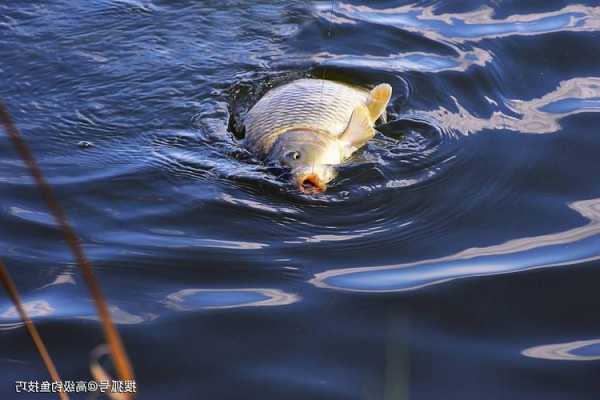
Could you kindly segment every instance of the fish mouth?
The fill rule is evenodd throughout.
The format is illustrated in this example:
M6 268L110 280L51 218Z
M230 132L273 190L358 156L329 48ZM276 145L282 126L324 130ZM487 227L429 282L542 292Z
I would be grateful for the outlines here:
M297 181L298 185L300 191L307 194L311 194L324 192L326 189L326 184L315 174L309 174L301 176Z

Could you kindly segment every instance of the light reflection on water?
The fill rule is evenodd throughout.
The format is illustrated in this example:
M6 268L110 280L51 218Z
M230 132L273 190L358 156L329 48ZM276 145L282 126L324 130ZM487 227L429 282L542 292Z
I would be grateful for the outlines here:
M165 306L171 309L179 311L190 311L202 309L222 309L246 307L275 306L289 305L300 300L299 296L295 294L287 293L277 289L247 288L249 289L183 289L168 295L164 302Z
M472 66L484 66L494 58L488 51L476 48L471 51L467 51L457 50L459 56L448 56L430 53L420 52L406 52L384 56L362 55L339 55L328 53L318 53L311 58L316 62L321 63L324 67L331 66L358 68L364 68L372 70L396 72L399 71L414 71L434 73L434 72L455 71L465 71Z
M156 302L161 308L152 307L152 312L140 310L135 311L125 310L123 306L111 305L109 308L115 324L137 324L153 321L163 316L182 311L186 312L215 309L231 309L249 307L265 307L290 305L301 300L299 295L285 292L281 290L263 288L215 289L186 288L169 294L161 301ZM98 321L95 308L91 300L72 304L65 301L64 292L57 296L57 290L44 295L44 292L38 292L35 299L25 299L23 305L31 320L37 320L51 317L59 319L74 318ZM0 330L14 329L23 326L15 307L7 300L0 304ZM132 308L141 309L137 306L127 306ZM39 288L41 290L55 283ZM60 283L72 283L68 281Z
M43 300L37 300L33 301L30 301L23 304L23 307L28 316L32 318L36 317L47 316L51 315L55 312L55 308L50 305L47 301ZM20 318L15 307L16 306L10 306L7 310L0 314L0 318L5 319L16 320L20 320Z
M434 40L442 41L451 40L455 42L472 41L516 35L536 35L564 31L597 31L600 27L600 8L580 5L571 5L556 11L526 15L511 15L504 19L496 19L492 8L483 6L474 11L462 13L437 14L434 6L421 7L413 5L409 5L385 9L377 9L364 5L353 5L345 3L339 3L334 9L336 14L343 16L345 21L352 21L356 20L397 27L407 31L414 31ZM319 11L324 18L329 18L331 7L323 3L317 3Z
M453 112L441 107L436 110L423 113L439 121L444 126L466 135L480 132L484 130L508 130L520 133L530 133L534 134L555 133L561 129L560 120L568 116L586 112L600 112L600 77L582 77L560 82L556 89L539 98L528 100L506 99L504 104L515 114L509 115L500 111L496 111L487 118L478 118L472 114L460 104L458 100L454 99L458 112Z
M571 203L569 207L589 220L588 224L562 232L538 236L516 239L497 245L480 248L472 248L453 255L432 260L426 260L413 263L367 267L360 267L328 270L317 274L309 282L316 286L324 288L351 291L378 292L391 292L412 290L461 278L499 274L577 263L600 259L598 251L600 247L600 198ZM569 245L569 251L552 251L552 247Z
M590 340L583 340L571 342L544 345L528 348L522 351L522 355L529 357L550 360L583 361L591 361L600 360L600 339L592 339Z
M99 321L95 306L90 301L83 304L75 305L67 304L58 299L52 299L50 300L37 300L27 301L23 303L24 307L30 318L34 321L50 318L55 319L68 319L73 318L77 319ZM144 313L136 314L113 305L108 307L114 323L120 325L138 324L155 320L160 316L156 313ZM4 330L19 328L24 325L13 306L9 306L4 313L0 314L0 327ZM53 301L52 305L49 301Z

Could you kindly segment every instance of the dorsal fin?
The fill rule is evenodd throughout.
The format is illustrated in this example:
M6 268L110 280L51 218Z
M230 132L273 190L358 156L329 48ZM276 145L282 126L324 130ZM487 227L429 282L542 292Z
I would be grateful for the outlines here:
M351 153L362 146L375 135L375 131L373 128L373 122L370 117L370 112L367 106L361 104L355 108L353 112L347 127L339 139L346 143L349 148L349 153Z
M381 116L384 114L388 103L391 97L392 91L392 86L386 83L378 85L370 91L369 99L367 101L367 105L371 119L374 122Z

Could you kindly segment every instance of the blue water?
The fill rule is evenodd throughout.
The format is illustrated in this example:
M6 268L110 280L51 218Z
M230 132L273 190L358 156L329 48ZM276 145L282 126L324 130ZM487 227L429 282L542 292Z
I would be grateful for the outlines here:
M161 1L8 1L0 3L0 94L58 196L91 259L135 369L140 398L149 399L595 399L600 392L600 327L598 290L600 259L600 5L593 1L379 1L375 2ZM291 188L274 169L261 163L239 145L244 114L269 88L306 75L370 86L385 81L394 87L387 124L379 126L377 137L347 163L324 195L304 195ZM64 380L90 380L89 354L104 341L91 298L60 232L30 176L3 132L0 138L0 258L7 264ZM29 398L15 393L15 381L50 379L9 300L2 294L0 304L0 399Z

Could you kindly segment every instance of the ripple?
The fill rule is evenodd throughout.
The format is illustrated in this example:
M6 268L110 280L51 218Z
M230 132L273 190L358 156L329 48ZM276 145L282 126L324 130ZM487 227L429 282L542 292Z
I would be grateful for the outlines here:
M499 111L494 112L489 118L478 118L461 105L457 99L453 97L454 103L458 111L454 113L442 107L430 112L419 112L434 119L437 123L466 136L484 130L509 130L521 133L541 134L558 132L561 128L560 120L566 117L580 113L600 111L600 77L584 77L567 80L559 83L556 89L539 98L529 100L507 99L504 104L510 109L513 115L509 115Z
M529 348L522 351L522 354L527 357L551 360L582 361L593 361L600 360L600 339L593 339L591 340L585 340L563 343L543 345Z
M221 195L220 200L235 205L243 205L249 208L268 212L274 214L298 214L300 211L294 208L282 206L275 205L271 205L266 203L250 199L235 198L235 197L229 194L225 193Z
M43 300L36 300L23 303L23 307L25 311L30 318L43 317L49 316L55 313L55 308L50 305L47 301ZM1 314L0 313L0 318L12 320L20 318L15 306L12 306Z
M589 220L588 224L562 232L551 234L515 239L493 246L468 249L450 256L412 263L367 267L336 269L328 270L317 274L309 282L317 287L347 291L368 292L396 292L412 290L465 278L500 274L586 262L600 259L597 249L600 244L600 198L570 203L570 208ZM561 251L566 245L570 245L568 251Z
M226 240L222 240L211 238L200 238L183 235L168 233L164 230L159 231L155 231L149 233L122 231L108 231L98 235L97 239L107 243L121 244L126 243L130 246L134 245L144 248L169 248L173 249L182 248L206 248L221 249L244 250L257 250L270 246L265 243L242 241Z
M51 214L45 212L29 210L14 206L9 208L9 213L14 216L25 221L48 226L56 227L58 225L54 218Z
M141 323L153 321L160 316L156 313L149 313L135 314L131 312L127 311L123 309L118 306L110 306L109 309L113 322L117 324L124 325L140 324ZM100 321L99 315L98 317L95 312L91 315L85 316L80 316L81 319L87 319L96 321Z
M408 53L394 54L387 56L367 56L347 55L317 54L311 58L316 61L320 62L322 67L335 66L370 69L371 70L397 72L413 71L424 72L465 71L473 65L484 66L492 60L492 55L487 51L480 49L474 49L473 51L461 52L458 57L453 57L421 52L412 52Z
M364 5L354 5L346 3L338 2L334 8L322 2L317 2L317 9L323 18L330 18L332 14L338 17L334 22L341 23L348 21L361 21L395 27L403 30L420 33L424 36L437 41L451 41L458 42L473 41L517 35L537 35L567 31L573 32L584 31L600 31L600 7L589 7L581 5L571 5L556 11L541 13L509 16L503 19L494 19L494 9L486 5L472 12L439 14L435 12L436 5L424 7L409 5L392 8L374 8Z
M83 301L73 301L72 293L67 293L50 289L50 291L42 292L38 292L33 299L24 299L23 305L28 316L33 320L48 319L52 319L56 320L74 318L85 320L99 320L96 309L90 298ZM150 321L158 318L158 314L151 312L142 312L138 314L126 310L121 306L111 305L109 309L114 322L118 324L137 324ZM14 329L24 326L14 306L10 305L6 305L3 312L0 312L0 330L7 330ZM48 284L39 289L41 290L47 288ZM4 307L0 303L0 310Z
M167 295L164 302L165 306L176 311L190 311L202 309L223 309L247 307L278 306L287 305L300 301L300 297L295 294L287 293L277 289L250 288L246 289L209 289L187 288Z
M260 181L276 188L280 186L280 182L269 173L268 167L259 163L252 159L250 154L229 136L224 136L211 130L203 130L195 132L178 131L174 132L163 132L151 135L149 139L150 154L147 161L156 167L172 179L180 182L182 179L208 181L213 182L217 179L222 182L233 182L246 181L255 182Z

